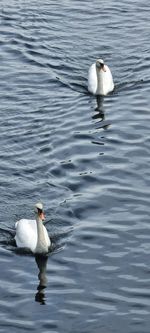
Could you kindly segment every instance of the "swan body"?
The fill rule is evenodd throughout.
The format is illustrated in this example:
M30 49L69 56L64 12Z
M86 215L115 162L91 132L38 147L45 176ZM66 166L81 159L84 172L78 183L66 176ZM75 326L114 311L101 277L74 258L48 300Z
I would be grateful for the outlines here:
M88 74L88 91L93 94L96 95L101 95L105 96L106 95L114 89L114 85L113 78L111 72L109 68L104 62L102 59L98 59L95 63L90 66Z
M36 204L36 220L22 219L18 221L17 221L15 225L16 231L15 242L16 240L17 247L22 248L26 248L30 250L34 253L47 253L50 247L51 243L47 230L43 224L42 220L44 215L42 205L43 204L40 203Z

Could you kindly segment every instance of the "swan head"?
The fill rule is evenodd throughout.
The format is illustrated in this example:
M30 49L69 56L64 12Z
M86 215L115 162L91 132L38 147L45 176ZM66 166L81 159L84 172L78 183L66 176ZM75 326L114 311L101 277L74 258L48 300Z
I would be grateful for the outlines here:
M35 212L42 221L45 220L45 217L43 209L43 204L40 202L38 202L35 206Z
M106 72L105 64L104 63L103 59L97 59L96 62L96 67L99 71L102 70L105 72Z

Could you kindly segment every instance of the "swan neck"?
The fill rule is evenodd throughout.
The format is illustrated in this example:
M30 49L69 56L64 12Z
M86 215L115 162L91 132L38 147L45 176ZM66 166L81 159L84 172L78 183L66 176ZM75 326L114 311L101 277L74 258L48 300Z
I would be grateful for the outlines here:
M103 82L102 81L103 75L102 71L97 68L96 67L97 79L97 93L101 92L103 89Z
M45 238L44 231L43 223L40 217L37 214L36 218L37 232L37 240L36 251L34 252L39 253L43 253L48 252L48 249Z

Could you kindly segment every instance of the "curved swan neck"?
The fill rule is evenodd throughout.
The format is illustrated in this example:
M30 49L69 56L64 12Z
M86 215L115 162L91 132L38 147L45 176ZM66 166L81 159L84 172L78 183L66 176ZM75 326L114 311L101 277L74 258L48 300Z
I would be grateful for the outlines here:
M36 216L37 233L37 240L36 251L34 252L39 253L47 253L48 251L48 247L46 243L44 232L43 224L42 220L38 214Z
M96 67L97 81L97 93L98 93L103 90L103 73L101 69L100 71L100 69Z

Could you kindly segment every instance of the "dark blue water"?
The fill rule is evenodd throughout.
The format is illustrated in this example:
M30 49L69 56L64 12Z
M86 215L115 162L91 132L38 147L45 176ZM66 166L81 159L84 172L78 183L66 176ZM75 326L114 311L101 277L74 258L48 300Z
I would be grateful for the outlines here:
M0 142L0 196L1 200L0 229L0 332L85 333L149 333L150 317L150 170L150 57L149 37L150 29L149 19L150 5L148 1L142 2L138 0L118 2L114 0L103 1L65 0L61 1L35 0L31 1L3 0L0 4ZM53 243L52 250L47 259L38 261L34 256L17 251L13 240L15 232L14 225L19 218L34 218L33 205L40 200L44 203L46 214L46 226ZM87 73L90 65L99 57L103 58L112 70L115 83L115 91L104 99L98 101L87 92Z

